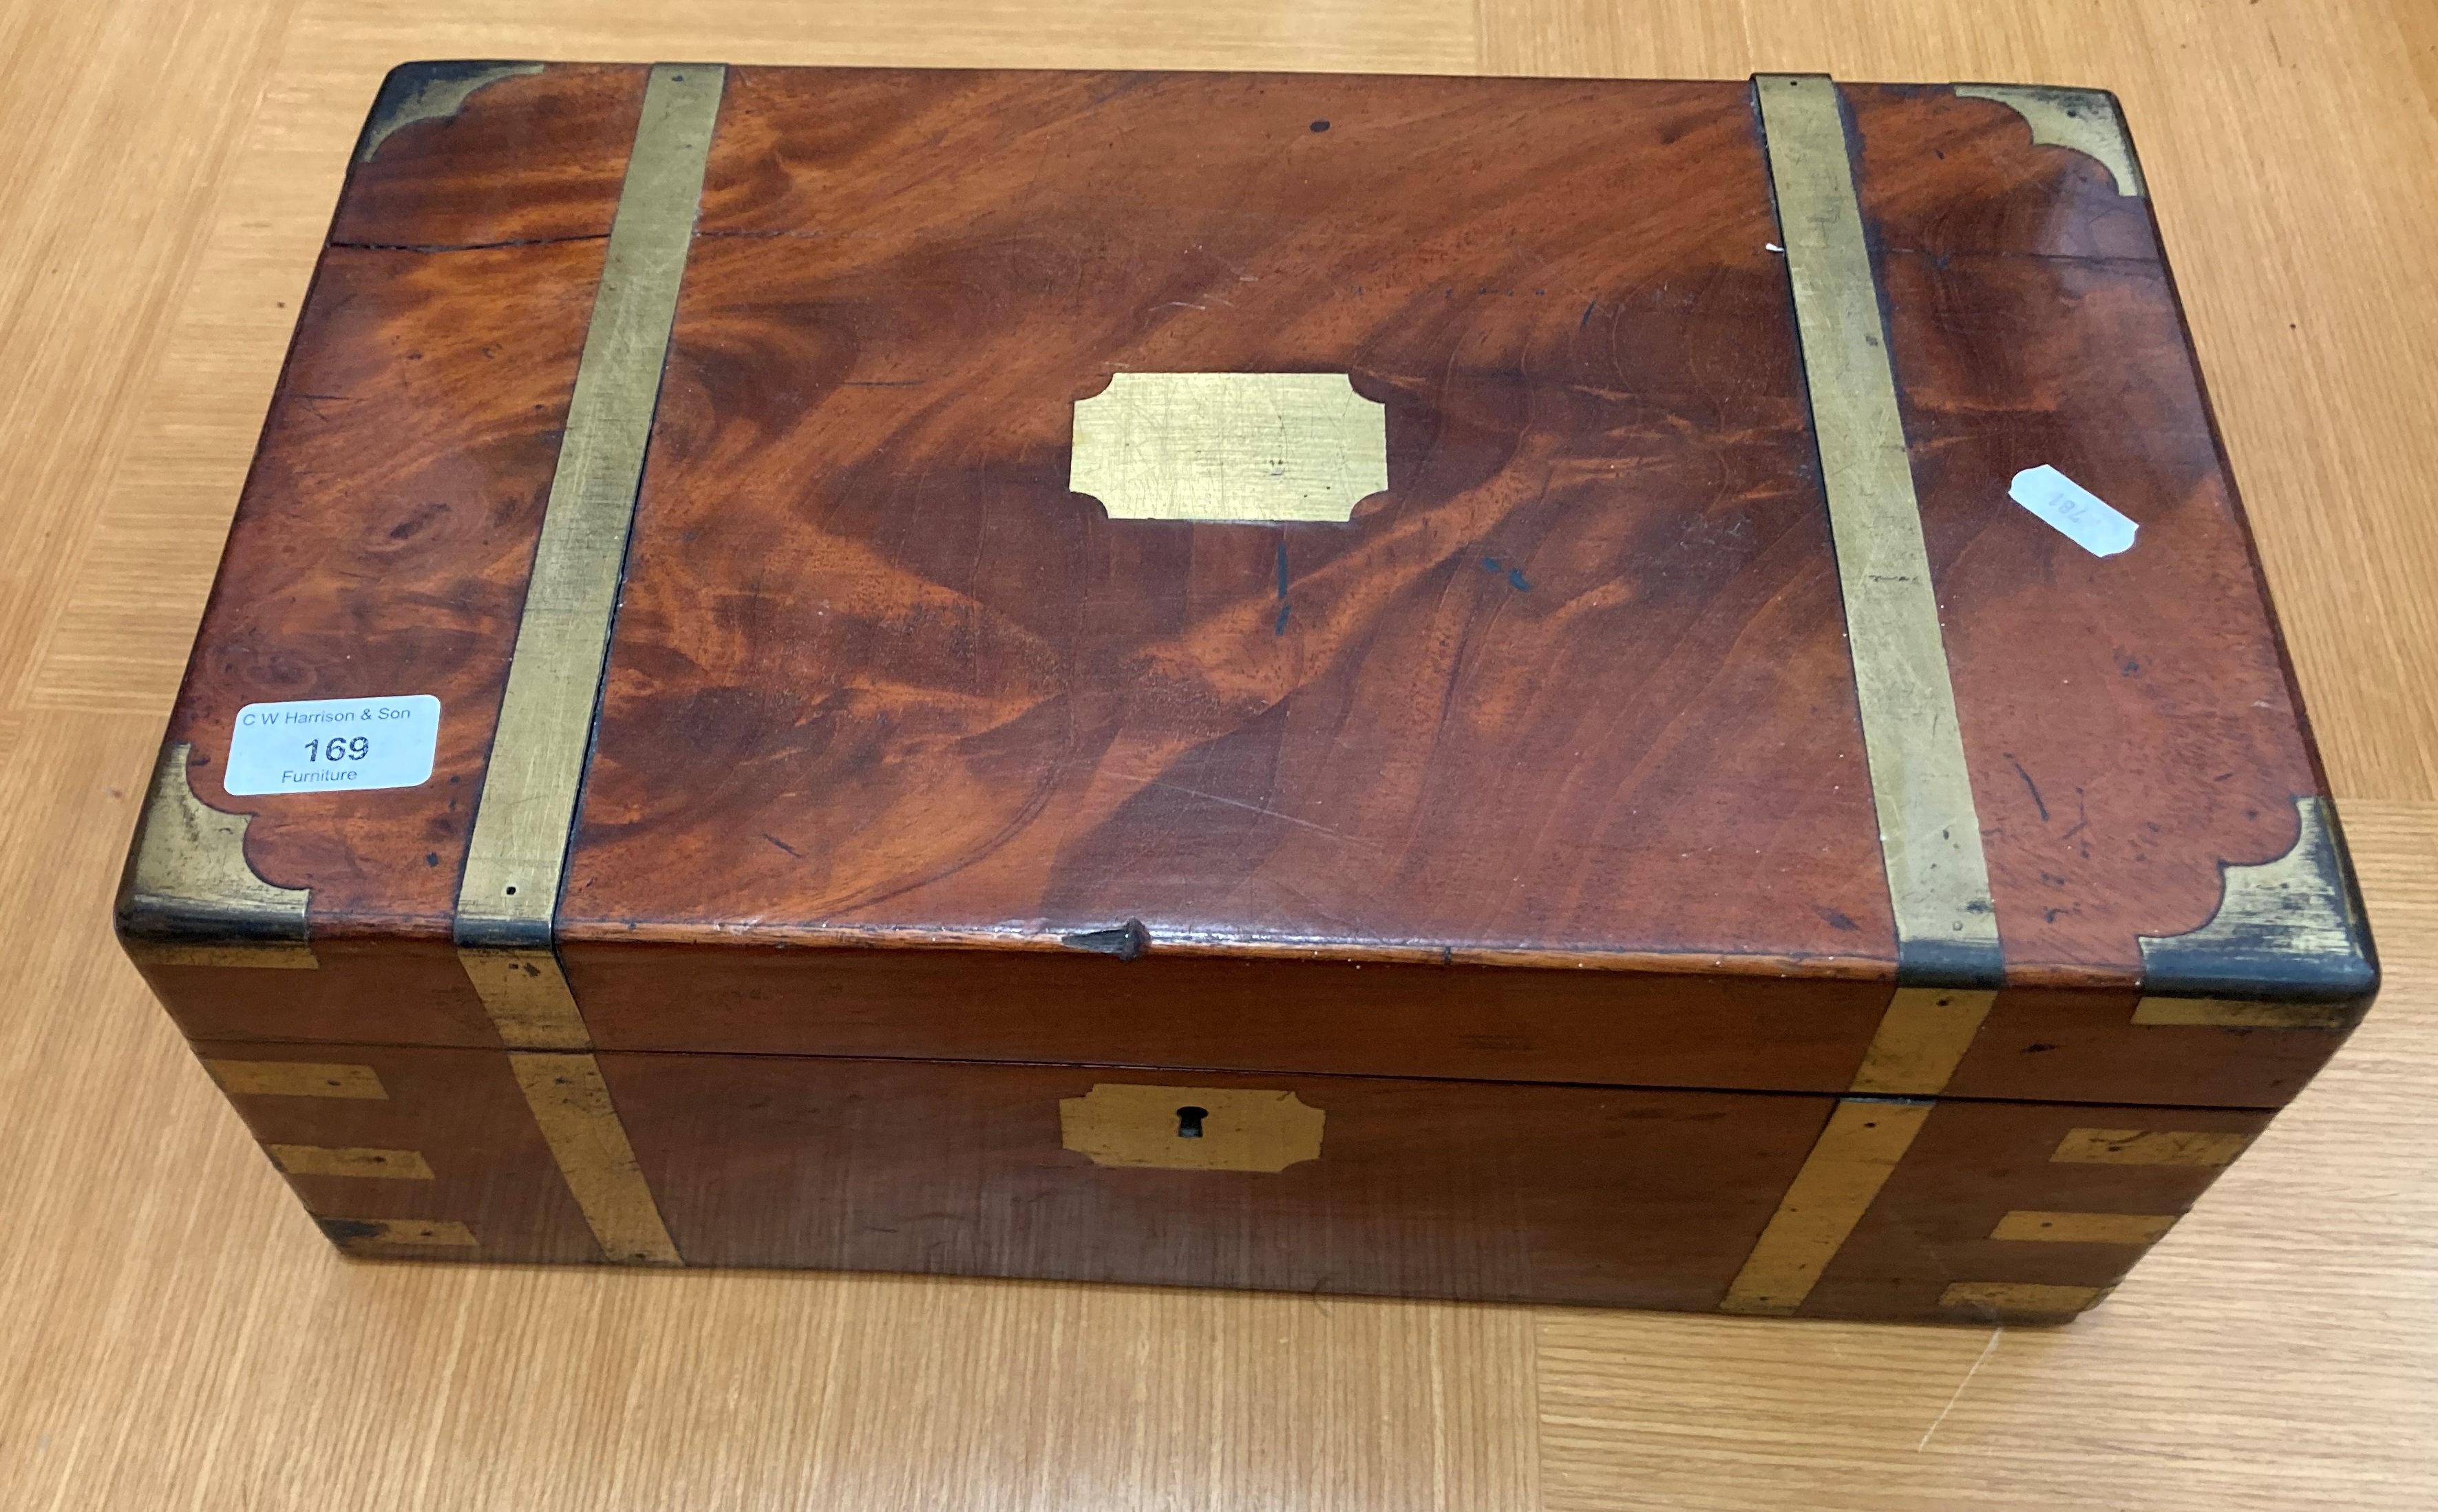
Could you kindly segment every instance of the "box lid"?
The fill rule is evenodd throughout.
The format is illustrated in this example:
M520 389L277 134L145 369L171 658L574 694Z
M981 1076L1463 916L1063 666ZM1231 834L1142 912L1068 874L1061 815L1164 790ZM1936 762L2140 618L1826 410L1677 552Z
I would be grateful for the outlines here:
M205 619L122 904L122 928L192 1032L292 1038L1032 1057L1862 1090L1910 991L1934 1063L1879 1090L2270 1104L2291 1095L2367 1003L2376 976L2335 822L2115 101L2102 93L2032 88L1381 78L433 63L393 74L359 145ZM226 781L242 713L257 705L436 698L429 779L351 789L283 755L264 794ZM278 958L318 972L207 992L203 976Z

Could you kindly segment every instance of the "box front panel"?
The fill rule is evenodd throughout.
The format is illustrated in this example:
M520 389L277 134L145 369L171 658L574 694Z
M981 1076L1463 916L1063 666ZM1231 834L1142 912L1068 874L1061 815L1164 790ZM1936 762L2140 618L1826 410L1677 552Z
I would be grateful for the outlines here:
M2267 1115L2225 1110L1882 1099L1355 1078L1258 1076L769 1056L602 1054L599 1064L669 1234L687 1265L839 1269L1943 1321L2058 1322L2096 1303L2267 1123ZM602 1257L500 1054L467 1050L201 1044L198 1051L333 1241L363 1257L588 1261ZM1880 1152L1882 1168L1820 1182L1814 1149L1840 1128ZM1817 1253L1777 1242L1793 1227Z
M2267 1114L2101 1105L1938 1102L1351 1078L1249 1077L774 1057L603 1055L602 1064L687 1263L859 1269L1942 1321L2059 1322L2098 1302L2268 1121ZM1263 1114L1293 1146L1281 1169L1206 1169L1227 1099L1292 1099ZM1859 1183L1796 1182L1832 1119L1846 1129L1917 1130ZM1764 1240L1793 1225L1818 1236L1786 1306L1752 1306L1736 1298L1788 1252Z
M1061 1067L944 1066L901 1062L698 1056L603 1055L603 1066L679 1247L691 1264L799 1266L1698 1309L1713 1308L1803 1160L1828 1107L1827 1099L1314 1078L1160 1077ZM1107 1084L1160 1088L1108 1134L1141 1159L1192 1159L1224 1132L1185 1110L1221 1111L1228 1094L1288 1094L1319 1116L1315 1155L1273 1171L1105 1165L1076 1150L1068 1108Z

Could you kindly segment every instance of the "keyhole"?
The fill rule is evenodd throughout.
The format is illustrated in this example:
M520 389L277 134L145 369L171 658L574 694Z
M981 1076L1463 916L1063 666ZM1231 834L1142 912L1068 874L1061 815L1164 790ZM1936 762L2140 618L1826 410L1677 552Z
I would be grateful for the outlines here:
M1203 1124L1209 1111L1201 1107L1189 1105L1177 1109L1177 1136L1181 1138L1203 1138Z

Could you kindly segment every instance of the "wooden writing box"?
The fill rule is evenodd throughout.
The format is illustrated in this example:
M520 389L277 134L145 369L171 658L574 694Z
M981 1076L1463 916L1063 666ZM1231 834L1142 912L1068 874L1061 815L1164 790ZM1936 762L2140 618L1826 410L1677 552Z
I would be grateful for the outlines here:
M256 1136L338 1245L359 1256L877 1269L1887 1318L2055 1321L2092 1306L2333 1052L2376 986L2361 909L2114 100L2073 89L1841 86L1806 75L1732 83L420 63L390 76L358 148L171 723L119 905L121 938Z

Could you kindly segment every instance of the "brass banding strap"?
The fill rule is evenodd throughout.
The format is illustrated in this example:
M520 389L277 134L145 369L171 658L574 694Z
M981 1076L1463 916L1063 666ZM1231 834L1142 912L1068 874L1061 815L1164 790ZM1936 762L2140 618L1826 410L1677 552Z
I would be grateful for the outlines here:
M1720 1310L1743 1314L1790 1315L1800 1307L1912 1144L1934 1105L1926 1100L1880 1100L1847 1098L1835 1104L1827 1125L1722 1302Z
M644 465L726 74L721 65L662 64L652 67L568 412L461 884L454 930L460 958L504 1043L514 1051L562 1052L510 1058L571 1187L608 1256L620 1261L678 1262L590 1051L592 1041L554 948L555 922Z
M509 1059L524 1096L572 1192L608 1258L614 1263L673 1265L683 1264L662 1219L594 1055L511 1052Z
M1721 1304L1722 1311L1774 1315L1790 1314L1799 1308L1905 1154L1981 1027L1997 994L1989 990L1899 987L1896 990L1846 1097L1833 1107L1825 1127Z
M1756 80L1835 552L1866 757L1903 972L1908 977L1982 983L1995 976L1999 937L1874 271L1866 242L1836 85L1824 76L1760 76Z
M1993 1005L1996 993L1982 989L1899 987L1895 991L1849 1089L1855 1094L1930 1097L1943 1092Z
M1898 946L1897 986L1859 1068L1720 1306L1728 1312L1783 1315L1797 1311L1908 1151L1991 1010L2002 965L1999 937L1880 299L1853 175L1852 148L1835 84L1825 76L1760 76L1755 80L1819 455Z

